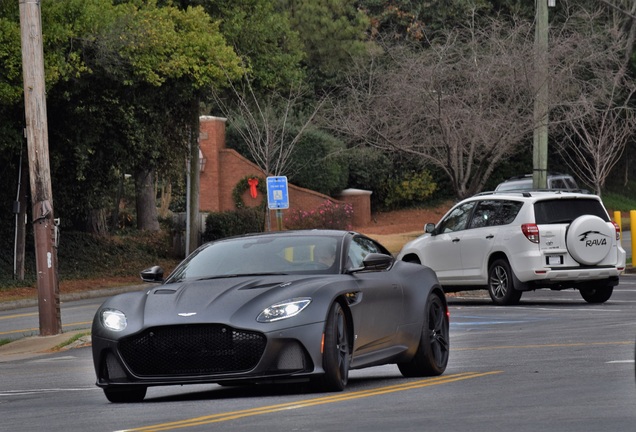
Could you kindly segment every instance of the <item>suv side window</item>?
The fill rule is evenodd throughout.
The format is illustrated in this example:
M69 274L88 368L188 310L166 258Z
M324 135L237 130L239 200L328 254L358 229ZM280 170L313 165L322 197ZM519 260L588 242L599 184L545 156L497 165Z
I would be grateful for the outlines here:
M478 228L483 227L504 225L512 223L523 204L522 202L518 202L505 200L485 200L479 202L470 223L470 228Z
M442 220L436 230L437 233L444 233L458 231L466 229L467 227L468 220L475 205L474 201L459 205L452 210L444 220Z
M582 215L587 214L597 216L606 222L609 222L609 218L601 203L597 200L593 199L557 199L553 200L546 200L538 201L534 204L535 220L537 224L544 224L567 223L572 221Z

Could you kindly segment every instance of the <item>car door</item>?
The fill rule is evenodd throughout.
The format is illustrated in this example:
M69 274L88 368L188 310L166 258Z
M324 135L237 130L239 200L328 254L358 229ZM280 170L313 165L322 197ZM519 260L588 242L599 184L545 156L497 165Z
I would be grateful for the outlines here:
M361 292L361 301L351 306L354 322L355 335L354 354L359 355L391 346L394 342L397 331L403 320L403 296L402 287L394 281L390 271L366 271L356 272L352 274ZM389 253L370 239L363 237L354 237L349 246L346 268L361 268L364 257L370 253Z
M491 252L499 240L498 236L502 235L501 226L512 223L523 203L506 200L481 200L476 206L461 241L461 258L464 271L464 282L472 284L477 283L487 283L487 262Z
M470 216L475 205L475 201L471 201L459 205L454 208L439 222L431 236L427 241L425 245L426 249L422 255L422 264L429 266L435 271L441 284L450 283L456 283L464 278L464 271L461 258L461 245L463 238L466 234L466 229Z

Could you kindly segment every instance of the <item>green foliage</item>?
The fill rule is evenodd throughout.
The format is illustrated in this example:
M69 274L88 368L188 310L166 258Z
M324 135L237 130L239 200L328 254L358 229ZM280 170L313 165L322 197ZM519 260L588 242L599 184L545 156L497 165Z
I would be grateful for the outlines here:
M283 220L284 227L291 230L304 229L328 229L347 230L351 228L353 213L353 209L351 205L347 203L341 204L327 200L317 208L313 210L308 211L297 209L289 209Z
M216 240L222 238L250 233L263 232L265 228L265 214L262 208L244 208L239 210L210 213L206 219L205 226L205 230L203 234L203 241L209 241Z
M167 268L174 266L177 260L172 254L170 232L165 230L158 233L140 232L136 231L123 236L98 236L82 232L62 230L58 252L58 271L60 280L68 280L89 278L137 275L140 270L152 264L163 265ZM13 237L10 233L9 227L5 227L0 238L0 288L36 285L36 267L34 253L34 244L31 231L27 233L26 250L25 281L12 280L13 270Z
M384 202L386 189L385 185L388 181L395 171L392 159L385 153L376 149L367 147L365 148L354 148L347 151L349 171L348 187L372 191L371 200L371 205L373 209L381 208Z
M636 210L636 200L633 194L627 195L621 194L614 192L607 192L602 195L602 199L605 206L610 212L615 211L628 212L632 210Z
M19 102L22 97L23 92L21 50L20 39L20 30L19 23L5 15L5 8L1 8L0 15L0 104L9 104ZM17 6L17 2L12 3Z
M328 195L333 195L345 188L347 184L348 172L347 159L344 154L344 143L326 132L314 129L305 132L295 146L288 168L288 178L290 182L298 186L310 189Z
M214 21L219 20L221 32L232 47L241 58L244 65L249 71L257 92L285 88L304 79L305 73L300 65L305 56L302 43L297 32L292 30L287 11L280 11L275 9L275 2L268 0L219 0L212 2L201 2Z
M431 174L426 170L421 172L412 172L404 174L401 178L391 179L386 186L387 190L385 201L384 203L387 208L392 209L423 202L430 197L436 191L437 185L433 180Z
M366 50L367 31L370 27L369 19L363 11L359 10L356 0L317 0L307 1L279 0L280 8L289 11L290 21L293 29L297 31L304 45L307 56L305 62L311 75L310 79L321 89L335 83L337 79L350 63L351 58L363 54Z

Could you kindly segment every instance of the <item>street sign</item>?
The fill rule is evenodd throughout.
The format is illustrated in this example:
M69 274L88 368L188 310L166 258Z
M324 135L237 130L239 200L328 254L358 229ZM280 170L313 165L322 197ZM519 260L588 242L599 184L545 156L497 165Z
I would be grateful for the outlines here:
M285 209L289 208L289 201L287 177L285 176L272 176L267 178L267 184L268 206L269 209Z

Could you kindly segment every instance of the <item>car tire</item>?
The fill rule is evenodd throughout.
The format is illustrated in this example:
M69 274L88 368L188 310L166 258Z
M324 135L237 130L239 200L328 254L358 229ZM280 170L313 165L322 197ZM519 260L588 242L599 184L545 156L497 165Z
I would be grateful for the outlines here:
M398 368L404 377L414 377L437 376L442 374L446 369L449 357L449 350L450 346L449 337L449 320L446 306L438 294L434 293L430 293L426 304L425 317L421 334L419 345L415 354L411 361L403 363L398 363Z
M147 391L147 387L142 387L134 386L136 387L110 388L104 388L103 390L106 397L110 402L115 403L130 403L141 402L145 397Z
M488 292L493 302L497 305L514 305L518 304L522 294L522 291L516 290L514 287L514 277L510 265L506 259L497 259L489 266L488 277Z
M586 302L594 304L598 304L606 302L611 296L613 292L613 286L603 286L596 288L580 288L579 291L582 297Z
M341 391L346 387L348 380L348 375L350 360L350 350L348 324L346 315L340 303L334 302L330 308L325 326L324 337L323 365L324 375L318 380L317 385L319 390L332 392Z

